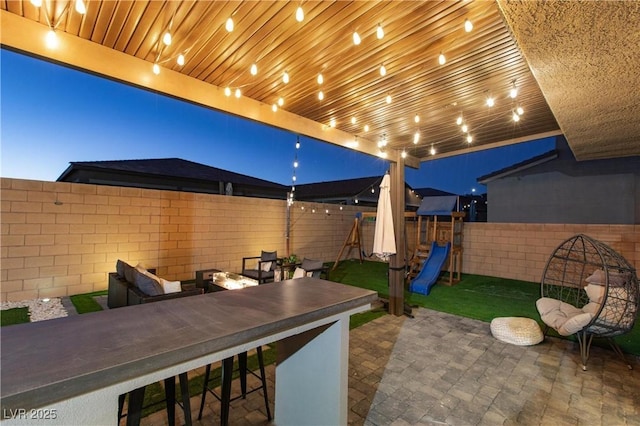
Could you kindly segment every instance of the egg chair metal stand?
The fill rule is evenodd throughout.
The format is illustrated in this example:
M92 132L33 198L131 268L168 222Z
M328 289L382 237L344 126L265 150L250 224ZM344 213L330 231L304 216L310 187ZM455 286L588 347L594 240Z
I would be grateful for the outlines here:
M585 370L593 337L607 340L616 354L623 359L631 370L631 365L625 358L624 354L613 338L629 332L634 326L640 305L640 289L636 270L626 259L606 244L583 234L578 234L562 242L550 256L545 267L541 281L541 299L536 303L546 325L544 335L550 328L554 328L562 335L575 334L580 347L582 369ZM565 316L570 317L566 312L579 312L574 317L573 328L567 326L556 328L558 323L545 318L539 304L545 297L548 305L554 306L555 301Z

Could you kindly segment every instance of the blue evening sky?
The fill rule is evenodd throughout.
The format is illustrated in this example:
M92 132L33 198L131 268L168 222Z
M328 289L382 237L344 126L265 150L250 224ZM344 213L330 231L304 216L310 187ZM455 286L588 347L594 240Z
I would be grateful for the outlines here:
M1 148L0 177L55 181L73 161L119 160L176 157L286 185L290 184L297 136L293 133L126 85L0 48L0 128ZM477 183L476 178L553 149L555 140L551 138L472 154L468 154L422 163L420 170L406 168L406 180L414 188L430 187L459 194L486 192L486 187ZM302 136L298 158L300 165L296 172L298 184L382 175L389 166L385 160Z

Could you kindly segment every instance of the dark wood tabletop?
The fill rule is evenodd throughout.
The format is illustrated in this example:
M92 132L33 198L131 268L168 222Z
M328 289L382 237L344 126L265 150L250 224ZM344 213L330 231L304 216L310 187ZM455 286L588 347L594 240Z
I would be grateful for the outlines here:
M0 362L2 369L0 394L2 410L37 408L121 382L135 376L139 376L294 328L371 303L378 297L375 292L324 280L304 277L299 279L247 288L240 291L225 291L38 322L11 326L2 328Z

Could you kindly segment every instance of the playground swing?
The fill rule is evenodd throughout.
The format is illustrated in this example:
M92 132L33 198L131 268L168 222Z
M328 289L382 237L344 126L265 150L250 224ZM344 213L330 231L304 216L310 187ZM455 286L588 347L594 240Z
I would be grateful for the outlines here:
M425 197L415 214L418 220L415 252L409 264L408 278L410 279L409 291L426 295L430 293L431 288L437 281L443 268L448 261L448 270L449 274L448 285L453 285L461 280L462 256L463 249L462 244L463 220L465 213L453 211L457 201L457 196L442 196L438 197ZM451 221L438 221L438 216L449 216Z
M579 343L583 370L585 370L593 337L605 338L619 357L626 361L623 352L612 338L630 332L634 325L640 305L640 288L635 269L619 254L605 244L582 234L578 234L560 244L548 259L541 281L541 298L536 302L536 306L546 327L543 334L553 327L560 335L567 336L575 334Z

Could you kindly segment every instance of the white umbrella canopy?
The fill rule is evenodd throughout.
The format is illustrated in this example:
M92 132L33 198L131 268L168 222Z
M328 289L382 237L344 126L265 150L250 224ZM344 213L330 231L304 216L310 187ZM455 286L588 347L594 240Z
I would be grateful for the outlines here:
M396 254L396 246L392 210L390 194L390 178L389 174L385 174L380 185L380 189L375 226L373 249L371 253L388 262L390 256Z

